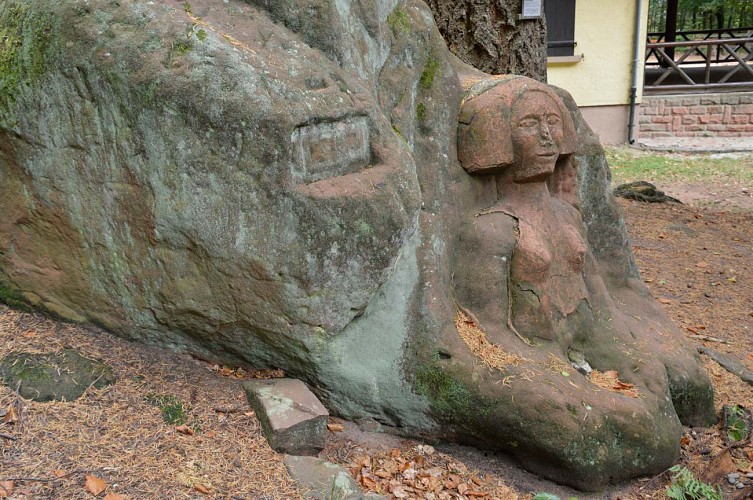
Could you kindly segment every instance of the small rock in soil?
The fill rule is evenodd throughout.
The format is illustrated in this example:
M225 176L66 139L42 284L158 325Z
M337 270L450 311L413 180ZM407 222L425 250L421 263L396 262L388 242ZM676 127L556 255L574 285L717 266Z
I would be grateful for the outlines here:
M249 402L258 417L270 446L276 451L293 455L316 455L323 449L326 443L328 411L302 381L295 379L270 379L268 380L249 380L243 383Z
M734 485L735 484L738 482L740 475L741 474L735 473L731 473L727 475L727 479L729 483Z
M309 490L306 494L306 498L321 500L328 499L360 499L364 498L363 492L347 470L337 465L315 457L306 457L286 455L283 461L292 479L302 487Z
M59 401L73 401L80 398L88 387L102 388L113 384L116 380L110 367L103 362L84 357L72 349L65 349L59 353L34 354L24 353L11 353L0 361L0 382L14 390L21 383L19 393L22 397L40 402Z
M378 433L383 432L382 426L379 422L372 418L369 417L356 420L356 423L361 431Z
M644 181L637 181L619 185L613 191L614 195L625 198L643 202L662 203L682 203L675 198L668 196L654 185Z
M685 224L678 223L674 224L669 224L666 229L677 232L681 232L689 236L695 236L696 232Z

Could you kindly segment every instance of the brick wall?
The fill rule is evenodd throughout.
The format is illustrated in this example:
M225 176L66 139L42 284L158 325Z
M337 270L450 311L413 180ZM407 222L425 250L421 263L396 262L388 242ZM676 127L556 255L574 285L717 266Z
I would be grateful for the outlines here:
M753 93L732 93L679 96L644 96L639 111L638 136L645 138L672 137L705 137L722 136L727 137L748 136L753 137Z

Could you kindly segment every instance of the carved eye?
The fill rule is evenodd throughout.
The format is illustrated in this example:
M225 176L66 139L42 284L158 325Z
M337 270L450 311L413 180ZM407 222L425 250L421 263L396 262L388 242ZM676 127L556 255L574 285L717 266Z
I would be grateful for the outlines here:
M519 127L526 128L531 128L536 126L538 122L535 119L531 118L525 118L521 120L520 120L518 124Z
M547 118L547 124L550 125L558 125L561 121L560 117L556 115L549 115Z

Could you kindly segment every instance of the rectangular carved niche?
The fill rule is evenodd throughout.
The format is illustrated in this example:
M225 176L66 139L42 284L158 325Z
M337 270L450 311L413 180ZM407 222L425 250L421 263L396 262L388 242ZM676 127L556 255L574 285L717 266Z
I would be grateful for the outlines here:
M299 127L293 133L291 137L294 152L293 157L293 176L306 184L322 179L352 173L363 169L371 163L370 140L369 127L367 117L363 116L355 116L334 122L320 123Z

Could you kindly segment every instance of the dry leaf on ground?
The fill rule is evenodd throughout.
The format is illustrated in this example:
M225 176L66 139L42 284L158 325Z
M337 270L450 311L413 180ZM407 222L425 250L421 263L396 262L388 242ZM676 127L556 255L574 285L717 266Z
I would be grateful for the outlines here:
M112 493L108 493L104 498L103 500L126 500L126 497L123 495Z
M194 489L198 492L204 494L209 494L211 493L211 489L204 485L200 483L195 483L194 485Z
M714 457L700 476L701 480L714 484L722 481L728 473L733 472L738 468L732 457L729 449L726 449L718 455Z
M344 430L344 426L342 424L336 423L328 423L327 425L327 429L332 432L341 432Z
M619 380L618 372L612 370L604 372L600 372L597 370L592 370L590 377L591 382L598 386L611 391L617 392L633 398L638 398L638 391L633 384L623 382Z
M175 430L180 433L191 436L195 435L195 431L190 427L186 425L178 425L180 426L176 426Z
M13 481L0 481L0 498L9 497L13 493L15 485Z
M96 496L103 492L107 487L107 483L103 480L95 476L91 475L87 475L85 478L85 484L84 486L87 491L93 495Z
M3 418L3 423L14 423L18 422L19 418L14 406L10 406L7 412Z

